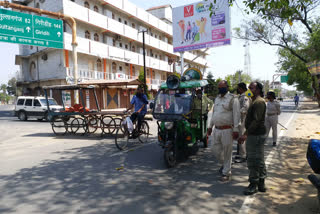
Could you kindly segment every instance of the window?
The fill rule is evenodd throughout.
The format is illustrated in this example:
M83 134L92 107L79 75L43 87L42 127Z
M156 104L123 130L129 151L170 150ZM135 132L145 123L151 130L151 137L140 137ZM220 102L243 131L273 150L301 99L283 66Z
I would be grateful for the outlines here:
M156 53L155 58L158 58L158 55Z
M116 42L114 38L112 41L113 41L113 46L116 46Z
M32 44L30 47L30 50L34 49L33 48Z
M115 73L116 73L116 68L117 66L115 62L113 62L112 65L112 72Z
M153 36L153 33L151 31L151 36Z
M125 19L124 23L126 26L128 24L126 20Z
M99 10L98 6L95 5L94 7L94 11L97 12L99 12Z
M91 37L90 32L88 31L85 32L85 37L86 39L90 39Z
M24 99L20 99L17 101L17 105L23 105L25 100Z
M112 12L112 19L115 19L115 16Z
M122 47L122 43L119 43L119 47L123 48Z
M26 99L25 106L32 106L32 99Z
M36 106L40 106L41 108L41 106L40 102L36 99L34 100L34 104L32 105Z
M125 49L128 49L128 45L126 43L125 45Z
M163 37L159 36L159 40L162 40L162 38Z
M90 9L90 5L87 1L85 2L84 3L84 7L88 8L89 9Z
M38 2L35 7L35 8L39 8L40 10L40 4Z
M132 28L135 28L135 23L132 23Z
M102 64L101 59L98 59L96 64L97 68L97 71L101 72L102 70Z
M119 66L119 70L122 71L122 66Z
M132 52L135 52L135 46L132 46L131 49Z
M122 23L122 19L120 18L118 18L118 20L121 24Z
M96 32L94 35L94 41L99 41L99 36Z
M155 38L158 38L157 34L156 36L155 34Z
M159 59L162 60L162 55L159 55Z

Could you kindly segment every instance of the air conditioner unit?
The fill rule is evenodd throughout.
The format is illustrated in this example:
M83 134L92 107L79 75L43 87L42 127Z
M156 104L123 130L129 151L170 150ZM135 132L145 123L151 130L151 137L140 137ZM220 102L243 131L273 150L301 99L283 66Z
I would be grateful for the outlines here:
M120 35L116 35L115 39L116 37L116 40L121 41L121 36Z

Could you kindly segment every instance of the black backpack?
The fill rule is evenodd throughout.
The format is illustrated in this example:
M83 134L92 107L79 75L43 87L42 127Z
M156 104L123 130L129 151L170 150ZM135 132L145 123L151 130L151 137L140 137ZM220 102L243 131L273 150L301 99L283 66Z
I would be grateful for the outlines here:
M320 140L311 139L308 146L307 155L307 159L308 161L310 166L314 172L315 173L320 174Z

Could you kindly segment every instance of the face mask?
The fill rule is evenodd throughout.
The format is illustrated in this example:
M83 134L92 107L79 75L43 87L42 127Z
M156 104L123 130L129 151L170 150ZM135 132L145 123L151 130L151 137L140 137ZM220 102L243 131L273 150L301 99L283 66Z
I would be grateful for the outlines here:
M218 88L219 92L219 94L226 94L227 92L227 88Z

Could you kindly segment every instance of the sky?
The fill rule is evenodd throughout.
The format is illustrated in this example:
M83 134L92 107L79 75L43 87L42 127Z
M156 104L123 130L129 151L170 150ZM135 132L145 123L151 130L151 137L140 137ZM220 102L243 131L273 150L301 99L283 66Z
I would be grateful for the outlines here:
M244 41L232 38L231 45L216 47L210 49L210 55L207 56L207 60L210 66L207 70L212 72L214 78L224 78L226 75L233 74L238 70L244 70L244 56L245 54ZM251 70L251 76L255 79L268 80L272 81L272 77L275 73L277 69L275 64L278 60L277 53L277 48L259 43L255 44L250 42ZM0 73L0 83L7 83L10 78L15 76L20 67L15 65L15 55L19 53L18 46L19 45L0 42L0 62L1 66ZM147 0L128 0L139 7L145 9L155 6L170 4L174 7L182 6L186 4L197 2L197 0L155 0L151 1ZM239 5L234 5L231 9L231 28L240 27L241 23L245 18L245 14L241 12ZM293 89L293 87L283 84L284 88Z

